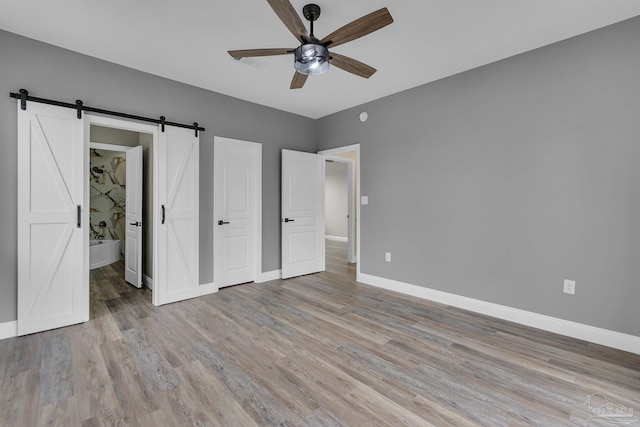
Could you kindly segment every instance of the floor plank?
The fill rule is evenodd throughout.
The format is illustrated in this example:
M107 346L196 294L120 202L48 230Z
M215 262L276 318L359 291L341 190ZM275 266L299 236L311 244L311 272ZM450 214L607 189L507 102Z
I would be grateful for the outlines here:
M592 410L583 403L597 393L640 414L640 356L356 283L354 264L346 264L346 243L327 241L327 272L295 278L226 288L216 294L159 307L151 305L151 290L131 288L123 279L122 262L91 271L90 322L0 342L0 425L23 426L49 425L82 426L132 425L139 426L253 426L466 425L592 425Z

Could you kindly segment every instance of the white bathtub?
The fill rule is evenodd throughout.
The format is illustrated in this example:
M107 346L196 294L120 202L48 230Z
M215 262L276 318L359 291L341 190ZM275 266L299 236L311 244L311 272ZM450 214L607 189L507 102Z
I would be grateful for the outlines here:
M90 240L90 269L94 269L117 262L120 258L120 240Z

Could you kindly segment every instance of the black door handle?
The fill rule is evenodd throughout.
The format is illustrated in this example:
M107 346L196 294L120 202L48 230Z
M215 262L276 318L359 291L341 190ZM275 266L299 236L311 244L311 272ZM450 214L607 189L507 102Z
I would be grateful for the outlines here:
M285 218L284 221L285 222L294 222L294 219Z
M143 223L141 222L137 222L133 223L130 223L130 225L137 226L139 227L143 225Z
M227 221L219 220L218 222L218 226L219 225L229 224L229 222Z
M82 210L81 205L77 205L77 228L81 228L81 218Z
M165 205L161 205L162 211L162 219L161 223L164 224L165 222Z

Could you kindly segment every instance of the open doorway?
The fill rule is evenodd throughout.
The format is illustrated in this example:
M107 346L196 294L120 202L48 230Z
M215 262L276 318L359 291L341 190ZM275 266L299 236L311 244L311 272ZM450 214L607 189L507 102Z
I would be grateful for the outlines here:
M103 272L115 278L119 278L140 289L143 283L152 288L153 278L153 235L152 231L153 217L153 134L92 123L89 127L89 199L90 203L89 224L89 264L92 271L91 277L98 276Z
M359 255L359 198L359 166L360 148L358 144L318 152L325 157L325 255L327 270L331 270L358 275L359 269L358 261Z
M355 276L355 269L353 257L353 246L349 244L353 239L352 225L353 215L353 195L352 186L353 160L335 156L336 157L325 157L324 203L325 211L324 219L325 223L325 260L326 270Z

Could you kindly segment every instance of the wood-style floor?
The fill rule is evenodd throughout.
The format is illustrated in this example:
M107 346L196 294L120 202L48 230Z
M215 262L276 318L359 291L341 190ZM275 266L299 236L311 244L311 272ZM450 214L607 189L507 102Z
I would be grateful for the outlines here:
M353 266L341 265L337 246L329 248L328 272L286 280L230 287L210 296L154 308L149 290L136 290L123 282L121 263L91 271L91 321L83 324L0 342L0 426L62 425L66 426L130 425L135 426L267 426L488 425L605 425L589 419L593 409L609 400L640 415L640 356L629 354L356 283L352 273ZM584 405L591 395L591 406Z

